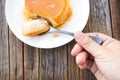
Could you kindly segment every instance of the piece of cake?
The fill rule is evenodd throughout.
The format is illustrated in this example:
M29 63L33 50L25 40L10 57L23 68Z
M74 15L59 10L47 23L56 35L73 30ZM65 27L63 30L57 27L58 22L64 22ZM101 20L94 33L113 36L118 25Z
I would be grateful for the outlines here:
M31 28L33 28L33 27L31 27L31 25L33 26L33 22L34 23L34 29L35 27L36 29L35 25L39 26L40 25L41 28L40 22L39 25L37 25L38 24L38 21L43 20L43 19L47 21L48 24L45 26L48 26L47 29L43 31L34 32L36 33L34 34L34 33L32 30L31 32L28 36L35 35L40 34L43 32L47 31L48 30L50 29L48 27L56 27L60 25L65 23L68 18L69 18L71 14L71 10L69 5L68 0L25 0L25 6L24 11L25 17L29 20L31 20L31 21L27 21L29 22L25 23L23 27ZM27 33L23 31L25 31L24 28L22 28L22 31L23 35L27 36L26 35L23 33ZM33 19L34 20L36 20L37 18L37 22L35 21L32 22ZM37 30L41 30L43 29L39 29ZM30 30L32 29L27 29Z
M48 31L49 29L50 28L48 23L46 22L48 21L43 20L35 19L37 20L33 20L25 22L22 26L22 34L25 36L34 36L40 34L41 34Z

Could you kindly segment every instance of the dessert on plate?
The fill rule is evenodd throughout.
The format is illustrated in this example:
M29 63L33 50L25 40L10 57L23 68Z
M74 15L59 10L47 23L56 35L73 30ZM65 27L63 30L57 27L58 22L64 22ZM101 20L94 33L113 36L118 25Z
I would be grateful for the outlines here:
M69 1L67 0L25 0L24 15L26 19L26 21L27 22L23 23L22 28L22 34L26 36L32 36L44 33L48 31L49 31L49 30L51 26L55 28L65 23L70 17L72 13L69 3Z

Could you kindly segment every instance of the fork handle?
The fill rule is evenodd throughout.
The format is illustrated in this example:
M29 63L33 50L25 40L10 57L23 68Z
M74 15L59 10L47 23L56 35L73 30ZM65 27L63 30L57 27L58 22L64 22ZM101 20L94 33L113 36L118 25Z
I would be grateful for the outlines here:
M102 43L102 39L100 37L92 36L87 36L90 38L96 42L96 43L101 44ZM74 37L74 33L61 30L57 30L59 31L53 31L55 32L64 34L69 35L73 37Z

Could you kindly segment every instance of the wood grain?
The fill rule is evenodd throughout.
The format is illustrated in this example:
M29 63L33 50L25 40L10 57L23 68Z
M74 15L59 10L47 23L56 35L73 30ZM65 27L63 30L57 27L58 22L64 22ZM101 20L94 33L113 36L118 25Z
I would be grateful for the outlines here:
M69 44L68 45L68 80L76 80L83 79L82 73L83 75L82 70L80 70L76 64L75 57L72 57L71 55L71 51L75 43L75 41L73 41Z
M111 18L110 13L109 4L108 0L89 0L90 2L90 6L91 4L90 9L90 16L88 22L84 31L85 32L99 32L112 36L111 23Z
M0 0L0 80L9 80L9 51L8 36L8 26L6 22L5 16L5 12L4 8L5 10L4 4L5 6L5 0Z
M67 46L67 45L54 49L54 62L55 60L54 65L54 80L68 80L68 66L67 68L68 64L67 61L68 63L67 52L68 54Z
M85 69L86 70L83 70L79 69L75 62L75 57L72 57L70 53L75 43L75 41L70 42L70 43L58 48L52 49L40 49L34 48L25 44L24 44L16 38L8 28L5 17L4 9L5 7L5 0L0 0L0 80L96 80L96 79L90 71ZM120 39L120 22L119 24L120 18L120 1L118 0L89 0L90 2L90 16L87 24L83 32L87 33L88 32L101 32L114 37L118 39Z
M39 80L54 80L54 53L53 49L46 49L48 50L44 49L40 49L42 50L39 50Z
M120 0L109 0L110 2L110 6L111 10L110 8L111 12L111 16L112 20L111 18L112 22L112 27L113 33L113 37L120 40Z
M38 49L36 48L31 47L27 45L24 45L24 80L38 80L38 62L39 60L38 57L39 59L38 54Z
M22 42L17 39L10 30L9 33L9 45L10 43L9 47L10 45L9 51L10 49L10 80L23 80L23 75L24 77L23 72L23 47L22 49L23 45Z

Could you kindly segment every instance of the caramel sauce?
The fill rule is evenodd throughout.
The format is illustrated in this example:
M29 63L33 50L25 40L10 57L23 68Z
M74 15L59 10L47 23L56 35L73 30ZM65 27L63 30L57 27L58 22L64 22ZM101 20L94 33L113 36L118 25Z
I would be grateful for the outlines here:
M34 13L41 14L47 16L49 16L54 19L58 19L58 18L62 16L60 15L62 15L65 8L67 4L67 0L25 0L25 5L27 9L28 7L28 9L32 11L30 12L36 12Z
M68 15L67 18L63 24L60 24L54 28L59 29L63 28L66 23L71 20L71 19L73 12L72 14L72 9L69 5L69 10L67 14Z
M69 3L68 0L25 0L25 11L26 9L25 13L28 18L34 18L34 16L37 17L35 16L39 16L43 17L48 18L49 21L49 17L52 21L53 19L57 24L58 25L52 27L56 27L65 23L69 18L72 14L72 11L70 5L69 7Z
M56 38L60 36L60 34L56 33L55 33L51 35L53 36L51 37Z

